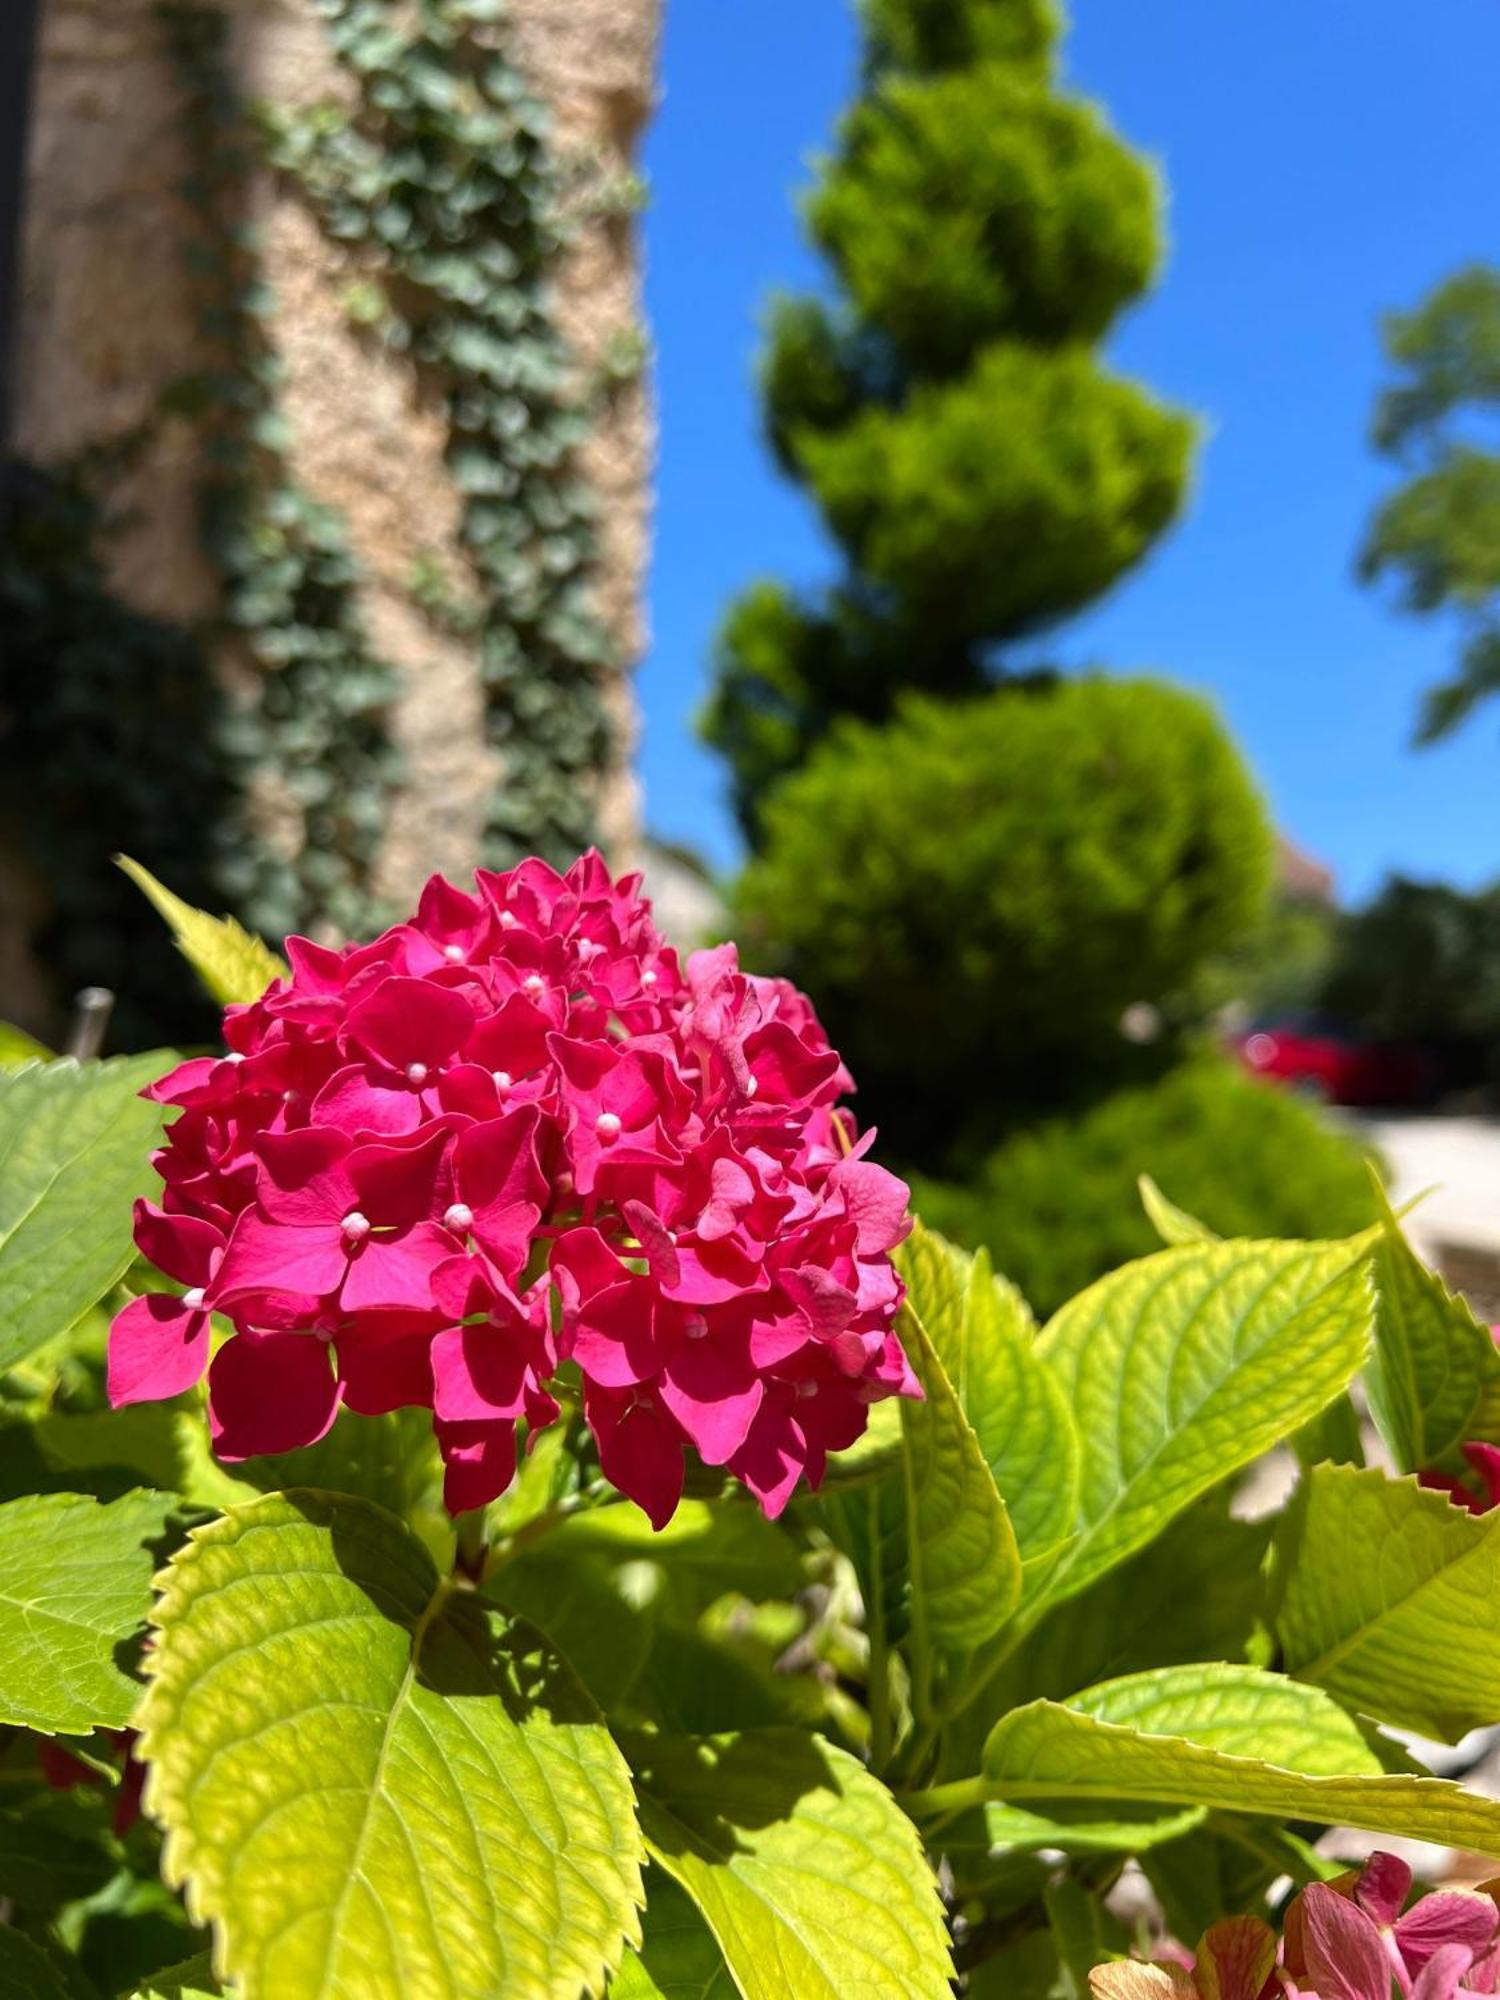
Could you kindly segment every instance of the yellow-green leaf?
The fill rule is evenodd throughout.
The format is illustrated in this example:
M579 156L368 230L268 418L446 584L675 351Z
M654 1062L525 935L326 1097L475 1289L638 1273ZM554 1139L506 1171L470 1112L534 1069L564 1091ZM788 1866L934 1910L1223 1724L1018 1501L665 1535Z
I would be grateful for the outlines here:
M1212 1664L1157 1670L1105 1684L1061 1704L1042 1700L1013 1711L998 1722L985 1745L981 1777L912 1797L914 1811L946 1811L990 1798L1016 1805L1035 1799L1203 1805L1224 1812L1347 1825L1380 1834L1426 1840L1492 1855L1500 1854L1500 1804L1443 1779L1392 1772L1353 1719L1319 1688L1249 1667Z
M130 1720L142 1688L124 1669L132 1640L143 1631L151 1600L152 1549L175 1502L167 1496L135 1491L105 1506L84 1495L57 1493L28 1496L0 1505L0 1722L50 1734L87 1735L97 1727L120 1728Z
M1383 1214L1375 1257L1376 1286L1375 1353L1367 1377L1371 1413L1399 1468L1408 1472L1440 1467L1462 1471L1461 1445L1470 1440L1500 1441L1500 1356L1488 1328L1479 1322L1465 1299L1450 1292L1440 1277L1416 1256L1381 1194Z
M857 1760L812 1734L771 1728L726 1737L645 1737L632 1749L650 1857L685 1889L715 1939L743 2000L851 2000L851 1996L877 1993L892 2000L948 2000L952 1973L941 1901L915 1830L886 1789Z
M980 1646L1003 1626L1019 1603L1022 1580L1020 1555L1010 1519L982 1450L935 1349L909 1300L902 1314L900 1334L924 1392L923 1399L902 1401L904 1451L900 1476L904 1480L910 1627L916 1648L937 1655L961 1654Z
M916 1310L977 1439L1008 1512L1023 1562L1032 1562L1056 1548L1072 1530L1081 1451L1072 1416L1058 1380L1035 1352L1036 1326L1028 1306L1014 1286L994 1273L987 1251L969 1255L919 1223L897 1256Z
M143 892L169 925L179 952L187 959L212 997L221 1004L245 1003L257 999L274 980L288 976L284 960L230 916L214 917L191 906L155 878L146 868L128 857L120 856L117 864Z
M1324 1464L1312 1469L1278 1533L1276 1551L1279 1600L1275 1621L1287 1672L1326 1688L1348 1707L1432 1737L1451 1741L1500 1717L1500 1512L1477 1518L1409 1479L1391 1480L1378 1470Z
M149 1161L163 1123L160 1108L141 1099L138 1093L164 1071L164 1058L152 1055L81 1065L72 1061L33 1065L0 1077L0 1371L12 1366L73 1325L121 1276L132 1256L132 1200L158 1186Z
M1219 1240L1216 1233L1198 1219L1169 1200L1150 1175L1140 1174L1137 1184L1143 1208L1156 1233L1167 1246L1176 1246L1196 1242L1209 1242Z
M1307 1422L1342 1392L1369 1354L1373 1308L1367 1260L1362 1243L1230 1242L1181 1245L1124 1266L1063 1307L1040 1335L1039 1351L1056 1373L1087 1446L1083 1458L1077 1532L1047 1580L1048 1598L1071 1596L1153 1538L1189 1503Z
M366 1502L306 1492L260 1498L200 1530L163 1573L148 1691L140 1713L149 1812L166 1829L165 1874L216 1933L216 1967L241 2000L400 2000L479 1992L560 2000L598 1989L638 1933L641 1846L628 1771L590 1698L535 1630L439 1575L423 1546L394 1518Z

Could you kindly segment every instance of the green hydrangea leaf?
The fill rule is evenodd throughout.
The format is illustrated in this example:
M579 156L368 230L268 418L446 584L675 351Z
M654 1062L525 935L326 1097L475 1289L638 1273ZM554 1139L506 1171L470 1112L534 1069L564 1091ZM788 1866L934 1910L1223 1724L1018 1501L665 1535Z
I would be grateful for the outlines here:
M85 1064L62 1060L0 1075L0 1371L9 1368L70 1327L120 1278L132 1257L131 1210L133 1200L157 1185L148 1158L161 1130L162 1113L138 1093L163 1073L167 1061L157 1054Z
M12 1070L34 1061L46 1062L54 1059L53 1051L20 1028L9 1022L0 1020L0 1070Z
M1209 1242L1218 1240L1216 1232L1168 1199L1150 1175L1140 1174L1137 1183L1143 1208L1149 1220L1164 1244L1173 1247L1195 1242Z
M118 1865L80 1815L67 1813L71 1800L59 1801L56 1793L32 1797L12 1811L0 1813L0 1896L20 1906L29 1916L50 1914L66 1903L91 1896L106 1885Z
M641 1738L632 1748L650 1857L685 1889L715 1939L743 2000L841 2000L864 1991L900 2000L948 2000L951 1966L941 1901L914 1828L885 1788L854 1758L810 1733L769 1728L730 1736Z
M121 855L117 863L147 897L169 925L178 949L191 965L208 992L219 1004L239 1004L257 1000L273 981L288 976L288 967L275 952L231 917L214 917L191 906L163 885L139 863Z
M1020 1292L995 1274L986 1251L971 1256L918 1223L897 1257L917 1311L941 1361L1007 1507L1021 1557L1029 1563L1055 1549L1070 1533L1076 1505L1080 1450L1072 1416L1057 1379L1035 1352L1035 1322Z
M1312 1468L1277 1534L1278 1597L1275 1624L1287 1672L1325 1688L1348 1707L1449 1742L1500 1717L1500 1513L1477 1518L1410 1479L1391 1480L1378 1470L1327 1464Z
M9 1926L0 1926L0 2000L100 2000L97 1991L77 1963L60 1950L40 1943Z
M639 1954L630 1950L610 1987L610 2000L739 2000L739 1993L715 1938L687 1893L660 1868L651 1868L647 1876L647 1902L643 1920L644 1939Z
M24 1726L45 1734L86 1735L96 1728L122 1728L130 1721L142 1689L119 1663L145 1623L151 1604L152 1544L160 1540L175 1501L167 1496L136 1491L105 1505L83 1495L53 1493L20 1498L0 1506L0 1723Z
M1266 1593L1262 1570L1270 1533L1266 1523L1241 1521L1231 1514L1226 1493L1209 1494L1176 1518L1154 1542L1097 1580L1086 1591L1052 1608L1008 1655L986 1692L981 1708L984 1728L1002 1711L1038 1697L1062 1699L1087 1686L1150 1667L1199 1660L1243 1660L1265 1611Z
M186 1889L191 1913L216 1927L216 1966L242 2000L325 2000L357 1990L363 2000L488 1990L564 2000L598 1990L637 1931L641 1849L628 1772L591 1699L538 1633L438 1573L424 1547L395 1519L370 1503L304 1491L258 1499L198 1531L164 1573L141 1723L149 1812L166 1829L165 1876Z
M1089 1447L1083 1462L1077 1535L1053 1570L1046 1589L1052 1599L1075 1594L1153 1538L1189 1503L1311 1419L1343 1391L1370 1351L1373 1303L1363 1243L1235 1242L1182 1245L1136 1261L1094 1284L1060 1311L1042 1332L1038 1348L1055 1372Z
M1455 1472L1463 1469L1460 1448L1467 1440L1500 1440L1500 1355L1487 1327L1478 1321L1465 1299L1450 1292L1441 1278L1417 1257L1382 1197L1384 1212L1375 1258L1376 1286L1375 1353L1366 1377L1371 1413L1400 1471L1445 1467Z
M1001 1718L985 1743L981 1777L910 1796L916 1812L946 1811L990 1797L1012 1806L1047 1800L1201 1805L1226 1812L1354 1826L1379 1834L1430 1841L1492 1855L1500 1854L1500 1805L1447 1780L1390 1771L1379 1749L1348 1714L1321 1689L1255 1668L1218 1663L1156 1670L1104 1684L1062 1704L1039 1700Z
M902 1401L903 1453L900 1476L904 1484L910 1624L915 1645L939 1654L961 1654L980 1646L1005 1624L1019 1601L1022 1584L1021 1561L1014 1529L979 1441L911 1297L901 1315L901 1338L924 1391L923 1399Z
M133 1989L130 2000L216 2000L222 1991L214 1979L209 1952L203 1952L186 1961L152 1975Z

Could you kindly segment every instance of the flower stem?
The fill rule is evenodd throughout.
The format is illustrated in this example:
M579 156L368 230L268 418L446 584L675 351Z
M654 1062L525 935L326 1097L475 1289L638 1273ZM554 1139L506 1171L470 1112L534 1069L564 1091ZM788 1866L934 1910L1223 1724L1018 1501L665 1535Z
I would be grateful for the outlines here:
M458 1514L455 1520L456 1540L454 1572L465 1576L476 1585L483 1579L488 1547L487 1508L481 1507Z

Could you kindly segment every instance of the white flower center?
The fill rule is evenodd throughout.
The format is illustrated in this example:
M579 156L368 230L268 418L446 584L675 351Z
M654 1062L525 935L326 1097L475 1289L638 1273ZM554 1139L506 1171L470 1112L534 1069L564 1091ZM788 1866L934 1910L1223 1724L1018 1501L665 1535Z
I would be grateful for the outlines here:
M348 1213L343 1219L340 1225L341 1232L347 1241L352 1244L361 1241L369 1235L372 1226L369 1220L362 1212L356 1210Z
M508 1092L513 1086L513 1079L510 1073L504 1070L491 1071L492 1080L500 1093Z
M182 1299L182 1304L191 1311L197 1311L203 1308L205 1297L205 1287L194 1287L184 1292Z
M464 962L465 956L465 949L457 943L450 943L443 948L443 956L448 962L456 964Z
M650 987L655 985L658 981L658 975L655 970L646 969L641 975L641 982L643 986Z
M451 1230L462 1233L470 1229L473 1222L473 1212L468 1205L456 1202L448 1207L443 1217L444 1225Z
M601 1142L607 1145L612 1144L618 1137L622 1129L622 1121L618 1114L608 1111L599 1112L596 1122L596 1132Z
M517 927L517 919L509 910L500 912L499 921L501 927L508 930Z
M407 1079L413 1086L420 1087L426 1083L429 1073L428 1065L415 1061L407 1065L405 1074Z
M540 975L534 973L527 976L522 983L524 991L533 997L539 996L544 990L544 982Z

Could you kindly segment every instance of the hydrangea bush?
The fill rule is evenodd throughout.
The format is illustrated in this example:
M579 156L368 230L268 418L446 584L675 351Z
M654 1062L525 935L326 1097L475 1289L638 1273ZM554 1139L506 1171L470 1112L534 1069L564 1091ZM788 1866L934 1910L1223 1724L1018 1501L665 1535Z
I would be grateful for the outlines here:
M678 963L638 891L588 855L563 877L534 862L460 890L435 879L409 923L343 951L293 938L285 959L135 872L224 1009L223 1049L77 1065L23 1051L0 1081L0 1991L50 2000L366 2000L442 1997L983 2000L1454 2000L1498 1990L1500 1907L1480 1867L1424 1895L1388 1854L1341 1875L1346 1830L1475 1855L1500 1855L1500 1805L1425 1761L1500 1718L1500 1357L1488 1330L1410 1252L1396 1218L1337 1242L1222 1241L1149 1182L1142 1197L1163 1247L1098 1281L1039 1326L1014 1285L919 1224L847 1107L852 1082L803 995L742 970L730 946ZM1272 1451L1290 1476L1249 1480Z

